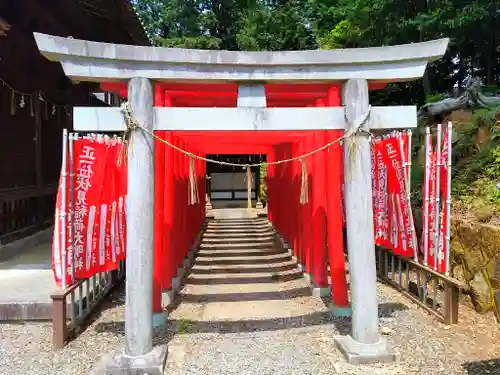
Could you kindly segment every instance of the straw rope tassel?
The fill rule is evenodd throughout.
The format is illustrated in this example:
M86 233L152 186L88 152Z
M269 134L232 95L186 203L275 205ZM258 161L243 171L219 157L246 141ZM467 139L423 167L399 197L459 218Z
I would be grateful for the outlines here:
M192 205L199 203L198 190L196 179L195 168L195 160L193 156L190 156L189 167L189 204Z
M355 121L355 130L348 133L316 149L299 156L270 162L249 164L245 164L233 163L225 161L219 161L196 155L177 146L157 136L156 134L137 122L133 117L132 111L128 102L124 102L121 107L126 123L126 129L123 135L123 148L118 162L120 163L125 160L128 150L127 145L130 132L139 128L156 140L181 153L193 159L201 160L210 163L237 168L244 167L247 171L247 186L248 208L251 209L251 199L252 179L251 168L274 165L278 165L290 162L299 161L302 165L302 177L300 199L300 204L305 204L309 202L308 197L308 178L307 167L304 159L341 142L357 130L368 118L369 111L360 119ZM194 184L196 193L196 199L198 199L198 189Z
M252 188L252 176L251 169L249 165L247 165L246 168L247 174L246 172L247 188L247 209L250 211L252 208L251 194Z
M304 159L302 158L300 159L301 167L301 183L300 202L303 206L304 205L308 203L308 178L307 165Z

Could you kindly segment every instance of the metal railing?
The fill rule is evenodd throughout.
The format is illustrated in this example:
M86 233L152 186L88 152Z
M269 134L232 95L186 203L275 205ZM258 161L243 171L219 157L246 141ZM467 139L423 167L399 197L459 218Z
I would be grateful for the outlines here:
M95 309L99 303L125 276L125 262L124 260L119 263L119 268L115 270L97 274L92 277L79 281L72 285L56 292L51 295L53 316L53 348L58 349L63 348L69 340L79 334L84 328L89 316Z
M411 259L401 257L381 247L376 247L377 263L377 274L380 280L393 287L412 301L442 322L449 325L458 323L459 303L459 291L465 286L460 281L435 271L430 268L418 263Z

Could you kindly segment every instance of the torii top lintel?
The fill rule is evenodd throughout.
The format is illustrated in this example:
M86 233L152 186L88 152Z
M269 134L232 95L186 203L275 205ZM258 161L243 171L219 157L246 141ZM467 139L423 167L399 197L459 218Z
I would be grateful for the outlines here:
M217 51L135 46L94 42L34 33L35 40L41 53L50 60L60 62L66 75L75 81L92 81L96 82L125 81L135 77L142 77L158 81L213 82L225 83L230 82L333 82L359 78L371 81L387 82L406 81L421 78L424 74L427 63L441 58L446 51L449 42L448 38L426 42L384 47L328 50L268 52Z

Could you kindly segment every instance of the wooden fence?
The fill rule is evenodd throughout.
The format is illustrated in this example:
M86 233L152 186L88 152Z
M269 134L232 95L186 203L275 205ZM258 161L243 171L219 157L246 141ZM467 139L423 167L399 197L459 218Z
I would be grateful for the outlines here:
M51 295L53 310L53 348L58 349L63 348L68 341L80 333L84 328L90 315L96 308L103 298L116 286L122 281L125 275L125 261L121 261L117 270L107 272L98 274L92 277L78 282Z
M454 324L458 323L459 303L459 292L464 286L461 282L431 269L410 259L404 258L394 254L390 251L377 246L376 254L377 256L377 274L380 280L395 288L405 296L439 320L448 325Z

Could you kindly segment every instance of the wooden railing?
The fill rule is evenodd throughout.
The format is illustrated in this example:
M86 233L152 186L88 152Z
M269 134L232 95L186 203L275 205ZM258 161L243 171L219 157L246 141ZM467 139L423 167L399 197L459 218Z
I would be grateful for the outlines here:
M0 190L0 244L11 242L36 232L49 226L52 222L53 210L55 203L56 186L47 186L39 190L35 187L31 187L19 189Z
M394 254L390 251L379 247L376 248L377 259L377 273L380 280L395 288L408 298L444 323L449 325L458 323L459 299L459 292L464 286L461 282L431 269L410 259L403 258Z
M117 270L107 272L98 274L92 277L78 282L70 286L51 295L52 300L53 328L53 348L58 349L63 348L69 340L79 334L84 328L87 322L88 317L92 313L99 303L125 276L125 261L121 261Z

